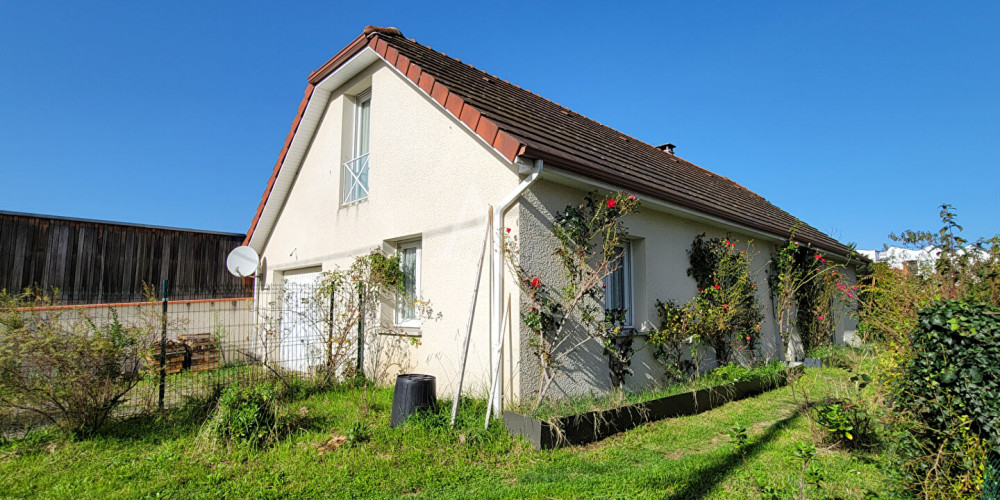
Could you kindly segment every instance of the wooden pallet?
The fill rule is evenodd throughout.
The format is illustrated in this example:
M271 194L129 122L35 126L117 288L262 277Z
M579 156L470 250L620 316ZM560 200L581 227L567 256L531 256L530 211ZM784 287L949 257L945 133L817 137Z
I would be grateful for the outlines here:
M207 346L214 347L215 344L215 340L211 334L207 333L201 333L199 334L184 334L178 335L178 340L186 345L190 347L196 347Z
M218 347L212 334L206 333L199 333L197 334L187 334L179 335L178 339L186 345L190 353L188 360L188 368L193 372L212 370L218 368L219 352Z
M165 368L167 374L173 374L180 373L183 369L187 361L188 353L188 349L184 344L167 339L166 345ZM159 373L160 365L162 344L156 341L152 347L150 352L145 358L147 362L148 372L155 374Z
M195 365L191 365L190 370L192 372L197 372L213 370L219 367L217 362L208 362L206 363L202 363Z
M169 374L173 374L180 373L184 367L184 357L176 358L170 358L168 357L165 365L166 373ZM159 373L160 367L159 360L148 357L147 356L148 368L149 373L155 374Z

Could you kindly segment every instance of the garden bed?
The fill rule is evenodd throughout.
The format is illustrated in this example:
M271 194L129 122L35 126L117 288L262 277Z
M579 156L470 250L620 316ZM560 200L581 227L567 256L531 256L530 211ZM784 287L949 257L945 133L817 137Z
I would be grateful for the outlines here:
M504 425L513 436L523 436L536 450L557 448L562 446L587 444L636 427L642 424L667 418L696 414L713 409L726 403L762 393L786 385L789 377L799 377L803 368L799 365L771 375L714 386L605 410L594 411L544 420L509 411L504 411Z

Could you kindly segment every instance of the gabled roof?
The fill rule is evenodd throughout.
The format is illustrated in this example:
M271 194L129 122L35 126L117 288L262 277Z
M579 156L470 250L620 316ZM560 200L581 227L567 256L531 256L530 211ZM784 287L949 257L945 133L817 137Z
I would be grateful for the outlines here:
M850 253L848 247L796 218L731 180L708 171L683 159L603 125L519 87L406 38L397 29L369 26L355 40L309 76L309 86L247 237L250 241L314 87L357 54L370 47L384 61L397 69L510 162L520 155L545 160L546 164L562 170L760 231L786 237L794 226L798 238L816 247L842 255Z

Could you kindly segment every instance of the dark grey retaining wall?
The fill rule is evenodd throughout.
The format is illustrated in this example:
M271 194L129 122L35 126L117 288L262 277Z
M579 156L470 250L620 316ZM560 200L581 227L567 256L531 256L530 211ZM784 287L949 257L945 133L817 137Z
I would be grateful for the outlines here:
M798 377L802 372L801 367L795 367L775 376L737 382L670 396L642 403L601 411L590 412L544 421L509 411L504 412L504 424L512 435L522 436L530 442L536 450L554 448L569 445L587 444L636 427L644 423L672 417L697 414L714 408L726 403L758 394L786 385L789 376Z

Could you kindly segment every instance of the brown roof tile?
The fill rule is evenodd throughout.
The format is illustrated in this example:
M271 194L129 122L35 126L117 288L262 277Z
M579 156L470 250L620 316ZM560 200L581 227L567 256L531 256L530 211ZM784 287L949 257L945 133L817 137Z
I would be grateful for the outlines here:
M797 227L798 238L822 249L847 255L848 247L787 213L739 184L606 126L510 83L406 38L397 29L368 26L362 35L309 76L310 85L316 84L341 64L366 46L370 46L391 65L395 66L457 118L465 123L510 161L520 154L541 158L558 168L768 233L787 236L792 227ZM407 72L411 66L417 66L419 70ZM256 224L256 217L248 239Z
M509 136L503 141L495 139L493 145L514 139L521 142L525 155L542 157L555 166L569 171L759 230L784 236L796 225L799 238L818 247L841 254L849 253L847 246L806 224L733 181L608 127L526 90L401 36L379 33L387 42L443 85L463 99L466 107L471 106ZM468 113L464 110L445 106L460 120ZM504 144L509 152L511 146Z

